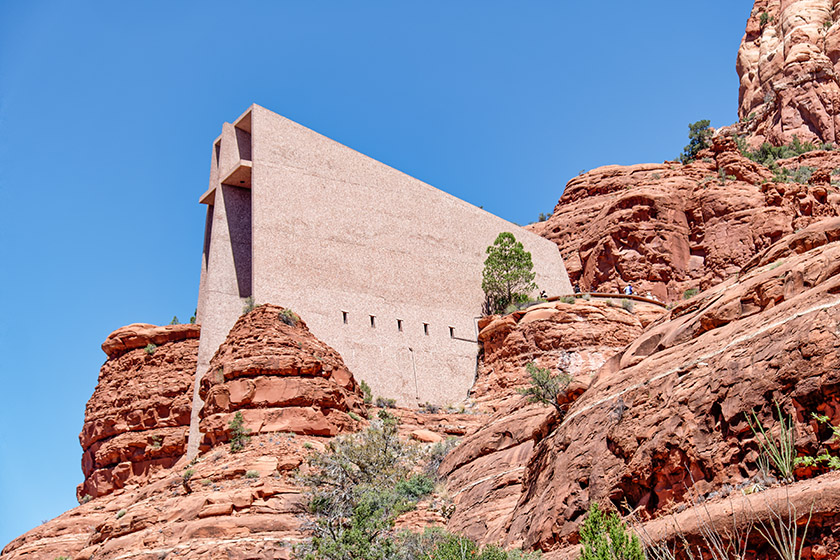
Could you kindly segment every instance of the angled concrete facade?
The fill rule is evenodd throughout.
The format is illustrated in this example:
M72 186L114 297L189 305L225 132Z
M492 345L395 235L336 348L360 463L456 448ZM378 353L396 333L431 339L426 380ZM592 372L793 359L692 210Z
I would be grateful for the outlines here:
M213 146L209 189L199 200L208 206L197 319L202 325L197 378L203 377L210 359L242 311L245 298L252 297L256 303L275 303L292 309L303 317L314 334L338 350L357 379L365 380L377 395L394 398L406 406L426 402L442 404L463 400L474 380L477 354L476 325L483 300L480 279L487 248L503 230L512 232L532 254L538 287L552 295L572 292L557 245L259 106L253 105L233 123L226 123ZM194 415L201 405L195 395Z

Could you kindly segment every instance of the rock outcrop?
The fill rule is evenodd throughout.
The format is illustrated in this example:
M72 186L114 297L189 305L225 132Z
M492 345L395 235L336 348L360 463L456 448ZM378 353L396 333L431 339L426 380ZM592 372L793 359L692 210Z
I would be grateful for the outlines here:
M840 66L840 8L835 0L757 0L751 13L738 54L736 67L740 78L739 105L740 131L748 135L753 146L766 141L775 145L788 144L796 136L802 141L840 143L840 82L837 77Z
M292 471L302 465L309 448L324 449L324 438L274 434L254 435L241 453L231 453L227 446L221 445L202 455L194 464L188 465L184 459L174 467L152 473L144 485L122 488L105 497L95 498L32 530L11 542L2 552L3 559L50 559L64 556L78 560L148 560L162 558L204 559L209 558L288 559L292 557L292 546L305 537L301 529L305 507L305 497Z
M496 316L485 318L479 324L483 350L472 395L478 407L494 410L495 414L465 438L444 460L439 472L447 478L447 489L456 507L447 527L483 543L503 542L507 539L513 512L525 488L522 483L535 448L557 424L553 408L527 404L516 389L527 385L526 363L532 362L555 371L560 367L574 378L563 398L563 405L568 406L585 390L601 367L642 333L643 327L665 313L664 307L643 302L621 305L618 299L592 298L543 303L502 317Z
M537 366L553 370L562 369L574 378L573 391L587 387L592 378L606 361L640 335L645 327L665 312L664 306L617 298L593 297L588 295L573 300L546 302L503 316L490 316L479 320L479 340L483 347L475 382L470 395L480 407L496 410L504 407L510 397L516 396L516 389L527 385L529 379L524 366L533 361Z
M817 152L789 160L778 160L783 168L796 168L802 165L821 165L813 174L811 184L775 183L770 170L742 156L733 141L723 137L717 137L711 149L702 152L696 161L686 165L675 163L601 167L570 180L550 219L527 227L558 244L572 283L578 282L584 291L618 292L628 282L641 294L649 293L664 302L679 301L688 290L704 290L735 274L755 255L783 237L820 219L840 214L840 195L837 187L830 184L831 174L840 161L832 152Z
M512 513L506 542L551 549L575 541L578 524L592 501L626 505L649 516L657 517L686 501L688 491L700 496L749 484L757 472L758 446L744 416L754 409L767 427L778 423L773 416L773 402L778 402L796 418L797 449L814 455L830 436L809 422L812 411L827 415L835 426L840 422L840 219L824 220L771 246L753 259L740 275L672 308L669 318L663 318L603 367L590 387L574 404L560 425L535 447L523 478L522 495ZM834 516L834 505L816 516Z
M82 468L86 480L76 489L78 498L101 496L128 484L141 483L157 470L170 468L184 454L191 409L191 403L188 394L195 374L198 339L201 329L196 325L173 325L160 327L143 324L134 324L114 331L101 346L109 358L101 368L97 386L86 407L84 427L79 437L83 449Z
M275 305L262 305L239 318L211 361L208 373L201 382L200 393L204 406L201 411L200 429L204 437L204 448L229 439L228 424L237 410L242 413L245 427L254 433L281 432L326 436L359 429L360 423L349 415L365 416L361 391L338 353L312 335L303 320Z
M265 305L240 318L213 359L211 372L219 374L201 385L207 401L202 425L207 431L202 453L190 464L183 455L190 414L189 398L196 362L199 328L191 325L170 326L132 325L114 332L103 346L110 356L89 406L83 439L104 443L86 448L85 457L100 457L106 448L130 449L127 479L119 477L123 463L110 468L102 463L78 491L89 496L81 505L13 540L0 554L4 560L68 557L78 560L105 560L177 558L290 559L295 544L306 538L306 497L296 475L307 470L306 455L324 449L335 434L365 427L365 411L355 381L336 352L310 334L304 322L279 315L283 308ZM486 414L392 410L401 420L401 436L420 445L464 434L485 423ZM416 530L446 522L439 509L425 503L399 521L399 527ZM228 444L227 421L239 409L251 436L241 452L232 453ZM155 453L162 453L178 440L165 464L149 458ZM125 438L135 430L143 441L133 448ZM150 343L157 344L152 354L144 349ZM160 428L171 419L173 427ZM350 417L355 410L360 421Z

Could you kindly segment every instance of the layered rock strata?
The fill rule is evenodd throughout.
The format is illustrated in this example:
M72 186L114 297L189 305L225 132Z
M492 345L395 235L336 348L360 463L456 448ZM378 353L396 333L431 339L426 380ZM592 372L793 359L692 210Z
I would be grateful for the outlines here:
M103 495L129 484L142 482L157 470L170 468L184 453L191 406L188 396L195 370L200 328L196 325L173 325L160 327L143 324L134 324L114 331L101 346L109 358L101 368L97 386L86 407L84 427L79 437L83 450L82 469L86 480L76 489L79 499Z
M556 372L560 367L575 378L562 398L562 405L568 407L589 385L593 377L607 360L618 353L642 333L643 327L666 312L662 306L635 302L633 306L605 298L579 299L573 303L560 301L541 304L504 316L487 317L480 322L479 339L484 346L472 395L478 407L496 411L493 415L468 435L444 460L439 471L447 480L447 489L456 507L447 527L485 544L506 541L514 510L526 489L523 482L535 448L556 426L557 418L553 408L528 404L516 390L528 384L525 365L532 362Z
M736 68L740 79L739 104L740 131L747 134L754 145L767 141L775 145L788 144L796 136L802 141L837 143L840 139L840 83L837 76L840 65L840 9L836 0L757 0L750 15L738 54Z
M667 163L601 167L570 180L550 219L527 227L557 243L571 278L585 291L618 292L629 282L639 295L648 293L665 302L681 300L687 290L704 290L735 274L755 255L783 237L820 219L837 215L840 210L838 187L831 184L832 173L840 164L840 159L832 152L816 152L778 163L784 168L794 169L804 165L819 166L812 176L811 184L776 183L770 170L742 156L732 140L719 136L712 147L690 164Z
M306 455L326 448L333 434L365 427L364 412L355 382L338 354L310 334L303 321L290 321L280 307L262 306L241 318L212 362L219 377L201 385L208 402L203 424L209 428L202 454L189 464L184 456L168 468L146 469L125 483L91 495L92 499L15 539L4 548L0 557L11 560L71 557L75 560L127 560L223 558L261 560L292 559L294 545L306 538L306 496L298 481L298 473L307 471ZM103 346L110 357L88 409L87 431L118 425L115 415L118 390L136 404L160 398L164 374L180 379L179 370L195 368L198 327L134 325L116 331ZM401 436L420 445L467 433L485 422L486 415L390 409L402 419ZM398 521L398 527L415 530L446 522L435 500L424 503ZM231 453L226 422L240 409L252 434L241 452ZM179 449L183 452L189 413L188 407L179 414ZM191 373L186 373L177 391L189 403ZM112 415L97 423L96 411L111 411ZM152 355L143 350L153 340L158 345ZM357 410L359 421L349 415Z
M773 402L778 402L796 418L796 449L814 455L832 437L810 421L812 411L827 415L835 426L840 422L840 219L824 220L771 246L751 261L741 274L673 308L669 317L652 325L621 353L607 362L586 392L576 401L560 425L536 446L523 477L523 493L511 515L506 542L551 549L576 540L578 526L592 501L629 507L649 516L657 517L688 500L688 493L701 496L754 483L759 450L745 417L753 409L766 426L775 425ZM833 516L833 505L818 515Z
M365 416L360 389L338 353L312 335L303 320L275 305L262 305L239 318L212 359L208 373L201 381L200 394L204 404L200 414L204 448L229 439L229 423L236 412L241 412L247 428L253 433L280 432L327 436L358 429L361 424L349 415Z
M516 389L529 384L525 366L533 361L537 366L554 370L562 369L574 378L573 388L586 387L605 361L622 349L639 335L646 326L665 312L664 306L615 298L593 297L588 295L576 299L543 303L503 316L489 316L479 321L479 341L482 345L482 353L475 382L470 395L479 406L493 410L503 407L509 398L516 395Z
M308 449L324 449L323 439L302 436L270 434L254 436L241 453L230 453L228 446L220 446L201 456L195 464L187 465L185 459L172 468L158 471L150 475L142 486L134 486L116 490L107 497L95 498L30 531L8 544L1 555L5 559L47 559L66 557L76 560L149 560L163 558L195 559L224 558L262 560L291 559L293 545L306 537L302 529L305 498L291 471L303 465Z

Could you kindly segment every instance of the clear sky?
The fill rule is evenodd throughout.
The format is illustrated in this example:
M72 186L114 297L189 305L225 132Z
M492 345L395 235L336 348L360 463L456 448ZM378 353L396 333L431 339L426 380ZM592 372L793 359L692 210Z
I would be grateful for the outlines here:
M255 102L463 199L522 225L553 209L567 181L585 168L673 159L687 142L687 123L708 117L718 127L737 120L736 53L752 4L750 0L551 2L404 2L110 2L0 1L0 377L4 386L0 422L0 545L75 505L75 487L82 479L78 434L105 355L98 347L111 331L130 322L168 323L174 314L186 321L196 304L205 209L196 202L207 186L212 142L225 122Z

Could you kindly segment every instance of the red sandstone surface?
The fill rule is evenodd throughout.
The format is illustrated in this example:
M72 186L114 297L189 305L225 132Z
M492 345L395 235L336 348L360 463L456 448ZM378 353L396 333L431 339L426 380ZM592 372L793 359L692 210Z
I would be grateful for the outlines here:
M241 411L246 427L254 433L269 432L288 432L312 435L333 436L343 431L352 431L359 428L359 423L349 413L364 415L360 389L337 352L313 336L302 319L284 322L280 306L263 305L240 317L211 361L208 373L201 382L200 395L205 404L201 412L200 430L204 435L204 448L229 439L228 425L237 411Z
M837 240L840 219L825 220L770 247L737 277L673 308L669 316L652 325L627 348L607 362L558 427L545 436L533 429L518 440L534 440L533 449L521 463L526 466L508 527L496 528L496 535L508 543L552 550L576 542L578 525L591 501L628 505L651 517L661 516L687 500L687 491L700 495L750 484L756 474L757 447L744 415L755 408L766 425L772 425L771 408L775 400L797 415L797 449L815 455L826 435L809 422L811 411L828 415L836 426L840 421L840 246ZM835 531L836 503L820 502L814 511ZM515 433L524 423L512 415L509 424L501 417L496 432ZM461 492L454 477L449 492ZM468 438L457 453L467 454ZM834 492L837 477L826 483Z
M789 143L795 134L802 141L840 143L840 89L837 72L840 67L840 9L834 0L794 0L782 2L766 0L756 0L737 57L737 71L740 78L739 101L739 130L749 135L754 145L766 141L776 145Z
M82 468L86 480L77 489L78 498L100 496L131 483L143 480L155 471L172 467L184 453L191 409L189 393L194 377L200 328L196 325L173 325L161 327L142 324L135 324L115 330L101 346L109 358L101 368L98 384L86 407L84 427L79 437L83 449Z
M640 335L644 327L666 311L663 307L639 302L627 303L628 309L622 307L623 301L618 296L614 299L595 298L585 299L581 297L570 303L559 301L539 304L506 316L493 316L482 319L479 323L480 331L478 339L482 345L483 355L479 365L476 381L471 391L471 397L480 405L494 410L502 406L520 388L526 386L528 377L524 367L530 362L553 369L562 368L576 379L572 387L587 386L604 362Z
M829 183L831 171L840 165L840 154L821 152L779 162L782 167L794 168L804 164L819 167L810 184L774 183L770 170L742 156L733 141L717 136L712 148L701 153L697 161L684 165L674 162L598 168L570 180L550 219L527 227L555 242L563 255L570 278L584 290L620 292L625 284L631 283L639 294L649 293L663 301L679 301L687 290L704 290L734 275L756 254L785 236L826 217L837 216L840 211L840 189Z
M356 384L337 353L310 334L303 320L292 326L279 320L280 307L262 305L238 321L211 363L220 376L201 385L208 402L205 413L206 443L196 461L188 464L183 454L190 411L191 382L196 363L198 328L190 325L170 326L132 325L114 332L102 347L119 348L104 365L96 391L89 402L82 442L102 438L109 445L86 447L85 462L111 448L129 456L127 462L100 466L78 490L92 499L12 541L2 550L2 559L49 559L65 556L80 560L184 558L291 559L293 545L305 538L305 491L297 484L297 469L306 470L305 455L325 448L332 434L359 429L367 423L350 418L352 410L366 416ZM484 414L391 410L401 418L401 436L420 445L469 432L483 422ZM399 527L412 529L445 523L438 503L432 499L399 520ZM235 410L241 410L253 434L241 453L230 453L226 423ZM184 403L176 416L162 414L173 402ZM161 343L151 355L143 349L152 339ZM168 420L174 423L172 428L161 428ZM154 437L165 436L157 448Z

